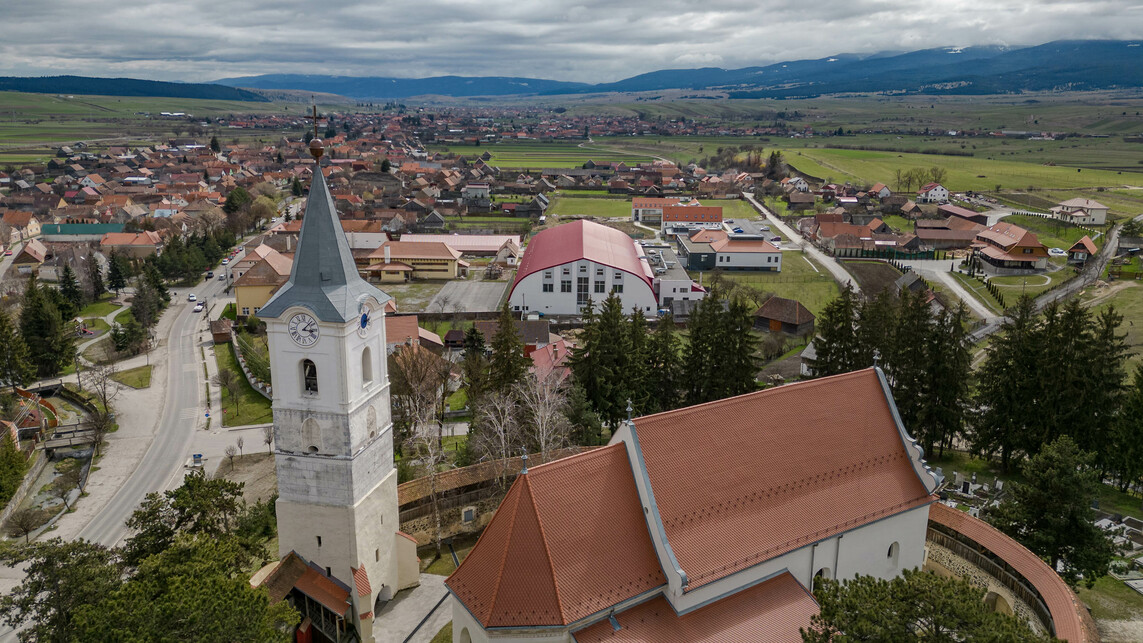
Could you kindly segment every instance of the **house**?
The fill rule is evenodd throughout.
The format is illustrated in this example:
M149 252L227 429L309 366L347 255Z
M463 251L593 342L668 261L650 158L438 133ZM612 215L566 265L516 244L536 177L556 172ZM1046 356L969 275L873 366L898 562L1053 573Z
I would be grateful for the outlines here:
M765 332L781 332L796 336L808 336L813 334L814 328L815 316L797 300L771 296L754 314L755 320L754 327Z
M162 240L159 234L153 231L144 231L140 232L111 232L104 234L100 241L100 249L105 253L118 252L134 258L143 258L157 253L162 245Z
M1079 225L1105 225L1109 209L1110 208L1093 200L1082 198L1075 198L1060 203L1051 209L1052 214L1059 219Z
M922 187L917 193L917 197L916 201L919 203L947 203L949 198L949 191L943 186L935 182L929 183Z
M1097 254L1098 250L1094 243L1089 236L1085 235L1072 246L1068 251L1067 264L1082 265Z
M512 243L518 249L523 244L519 235L512 235L490 234L486 235L476 234L451 234L447 235L433 234L405 234L399 239L403 242L443 242L464 255L479 257L490 257L497 256L506 243Z
M930 508L942 478L924 463L921 451L900 422L887 381L880 369L873 368L772 389L626 421L618 427L608 446L526 468L516 478L474 549L445 583L453 599L453 641L483 643L496 640L623 641L737 641L796 642L818 608L811 595L816 578L849 579L861 574L890 579L924 562Z
M634 197L632 201L632 221L657 226L662 224L663 211L665 207L676 206L692 203L698 206L698 201L687 201L682 197L667 197L663 198L653 197Z
M232 327L232 322L230 319L222 318L223 319L213 320L210 323L210 328L213 344L224 344L230 342Z
M1021 227L1001 221L977 234L974 244L976 256L988 266L1000 269L1030 270L1046 268L1048 259L1047 249L1039 242L1035 234Z
M48 257L49 253L46 246L37 239L31 239L25 243L20 252L13 257L12 266L18 275L35 275Z
M454 328L447 331L443 338L445 347L451 350L459 350L463 349L464 345L465 332L462 330Z
M938 206L938 213L947 217L955 217L973 223L986 226L988 223L988 215L979 212L951 204L946 203Z
M791 211L803 211L813 209L816 199L814 194L807 192L792 192L787 195L788 209Z
M957 216L951 216L946 219L917 219L914 232L920 243L925 249L934 250L940 249L965 248L971 246L979 232L983 230L985 226Z
M239 317L243 318L258 314L260 310L289 279L293 264L293 259L272 250L243 272L233 283L236 300L236 309Z
M794 176L785 178L780 181L781 186L788 191L809 192L809 184L805 179L799 176Z
M24 240L39 236L41 232L41 226L39 222L32 212L20 211L5 211L2 220L4 224L9 226L14 234L13 241Z
M698 227L713 228L721 227L723 219L723 208L719 206L701 206L697 205L668 205L663 207L660 226L662 231L666 231L672 228L694 228Z
M581 314L589 299L598 304L613 291L621 298L625 312L637 308L649 314L657 306L651 270L642 247L621 231L589 221L581 220L543 230L534 236L526 250L509 293L509 303L513 311L568 315Z
M868 193L880 199L884 199L892 196L891 190L884 184L879 182L873 185L870 189Z
M416 345L426 348L439 355L444 351L445 344L437 334L419 326L419 321L417 315L386 315L384 319L386 344L387 353L391 354L400 346Z
M401 282L413 279L450 279L465 278L469 263L460 259L461 253L442 241L388 241L368 255L368 266L362 270L370 280L378 282ZM437 234L437 238L445 238Z

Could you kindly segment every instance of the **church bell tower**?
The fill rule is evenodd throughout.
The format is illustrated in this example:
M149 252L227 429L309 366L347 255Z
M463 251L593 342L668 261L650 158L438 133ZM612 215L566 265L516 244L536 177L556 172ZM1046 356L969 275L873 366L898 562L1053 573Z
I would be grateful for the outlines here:
M272 375L275 459L279 496L276 506L280 558L294 552L349 589L352 608L344 617L354 626L363 643L372 641L373 610L377 599L389 599L399 588L396 538L400 538L389 387L383 317L387 295L360 278L321 169L322 141L313 139L310 150L317 160L300 236L289 280L258 313L266 323Z

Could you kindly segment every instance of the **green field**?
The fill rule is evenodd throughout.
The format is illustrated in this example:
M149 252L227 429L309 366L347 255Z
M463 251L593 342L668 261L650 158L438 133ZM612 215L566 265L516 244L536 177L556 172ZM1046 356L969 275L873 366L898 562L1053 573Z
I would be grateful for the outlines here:
M992 312L996 314L1003 314L1004 308L996 299L985 287L981 282L962 273L953 271L952 275L966 290ZM1008 302L1006 297L1006 303L1010 305L1015 302L1015 298ZM1017 296L1019 293L1012 293Z
M798 300L815 315L819 315L829 301L836 297L840 291L832 276L807 256L799 252L783 252L781 273L749 271L726 271L721 273L721 278L745 285L751 288L783 297ZM702 279L704 284L709 285L710 278L709 274L700 277L700 272L691 271L691 276L696 282Z
M1133 372L1135 365L1143 362L1143 282L1137 281L1112 283L1110 292L1107 288L1090 288L1083 294L1083 300L1094 306L1097 311L1112 305L1123 316L1123 324L1120 330L1126 333L1126 342L1132 354L1128 361L1129 372Z
M629 219L631 215L631 201L627 199L622 200L593 198L579 198L560 195L553 198L548 213L563 216L625 217Z
M564 142L512 141L504 141L479 145L429 145L429 151L442 152L470 157L479 156L488 151L492 157L489 163L502 168L518 168L527 169L580 167L589 160L597 162L623 162L630 165L649 162L653 159L649 156L600 148L589 143Z
M152 371L152 366L148 365L117 372L112 375L113 379L127 386L137 389L147 388L151 385Z
M240 426L270 422L274 419L271 407L271 401L250 386L237 362L232 344L216 347L215 353L218 370L231 370L238 374L243 385L241 395L235 400L224 387L221 391L221 399L223 407L221 417L221 426Z

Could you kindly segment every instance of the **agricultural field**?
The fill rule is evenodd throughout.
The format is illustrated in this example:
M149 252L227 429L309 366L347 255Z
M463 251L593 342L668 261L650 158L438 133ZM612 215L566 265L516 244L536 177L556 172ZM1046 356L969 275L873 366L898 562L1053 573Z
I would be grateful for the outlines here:
M809 257L800 252L783 252L781 273L750 271L726 271L721 273L721 278L782 297L798 300L815 315L819 315L824 308L840 291L832 276ZM692 279L709 284L709 273L704 278L699 272L690 272Z
M1081 301L1096 311L1100 311L1109 306L1114 306L1115 310L1123 316L1123 324L1120 330L1126 333L1126 342L1132 354L1128 361L1128 373L1133 372L1136 365L1143 363L1143 281L1117 281L1105 286L1090 288L1083 292Z
M887 289L891 292L895 292L894 282L903 274L891 265L880 261L843 261L844 268L854 276L864 295L872 297Z
M539 169L544 168L566 168L579 167L589 160L597 162L624 162L630 164L646 163L653 160L650 156L599 148L587 143L582 145L572 142L503 141L476 146L470 145L429 146L429 151L449 153L472 157L488 152L492 155L491 164L503 168Z

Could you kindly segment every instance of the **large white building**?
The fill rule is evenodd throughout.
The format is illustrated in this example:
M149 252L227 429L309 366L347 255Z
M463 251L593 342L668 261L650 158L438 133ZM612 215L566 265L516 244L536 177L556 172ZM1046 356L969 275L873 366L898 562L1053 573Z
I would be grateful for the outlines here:
M519 475L474 549L446 583L453 597L453 643L497 641L539 642L765 641L769 643L797 643L818 608L810 593L816 578L850 579L859 574L889 579L923 564L930 507L941 479L925 465L919 448L902 425L884 375L876 368L785 386L636 419L620 426L608 446L531 468Z
M509 304L512 310L523 314L535 312L547 315L574 315L583 313L589 298L596 306L614 291L623 303L623 310L628 313L636 308L650 315L658 310L652 270L642 248L621 231L588 221L580 220L542 231L533 238L527 247L509 295Z

